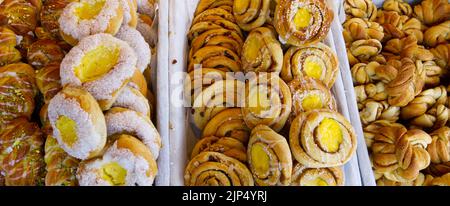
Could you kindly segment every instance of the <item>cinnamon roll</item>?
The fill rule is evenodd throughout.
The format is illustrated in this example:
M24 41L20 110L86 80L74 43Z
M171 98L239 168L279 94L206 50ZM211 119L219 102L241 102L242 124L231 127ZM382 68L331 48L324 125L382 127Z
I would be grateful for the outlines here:
M405 0L387 0L385 1L384 1L382 6L383 10L388 11L394 11L401 15L411 16L413 12L413 10L409 3L404 1Z
M278 4L275 11L274 21L274 25L282 41L294 46L301 46L307 44L316 43L325 38L328 33L332 21L334 17L333 12L324 0L279 0Z
M320 43L307 46L292 47L285 53L283 65L280 75L283 80L287 82L291 81L294 77L298 77L301 79L305 76L312 77L321 81L327 88L331 88L333 86L337 76L338 68L338 60L336 55L327 45Z
M196 52L200 49L207 46L221 46L227 48L231 50L238 55L241 55L242 45L244 44L243 40L239 34L234 31L226 29L210 29L204 32L196 37L193 38L190 45L191 47L189 53L190 60Z
M284 137L278 134L269 127L265 125L257 125L252 131L247 149L248 163L249 167L253 175L256 185L263 186L287 185L291 182L292 168L292 158L288 143Z
M375 39L379 41L383 39L384 35L383 31L383 27L376 22L372 22L361 18L352 18L343 23L343 29L344 27L343 33L344 39L347 45L349 45L353 42L358 40L362 40Z
M450 128L445 126L443 127L438 129L434 131L430 134L432 140L431 144L428 145L427 150L430 155L431 161L432 163L437 164L448 162L450 162Z
M233 0L200 0L197 5L196 12L195 10L194 16L196 16L206 10L216 8L220 8L225 10L229 12L232 12L233 6Z
M254 182L252 175L248 168L242 163L235 159L227 156L223 154L215 152L203 152L191 159L191 160L186 167L185 172L184 178L186 186L253 186Z
M201 48L195 52L189 60L188 72L194 70L198 65L201 68L221 68L226 69L230 71L236 72L241 71L241 64L240 57L232 50L225 47L219 46L206 46Z
M238 160L246 164L247 160L246 148L243 143L236 139L228 137L220 137L210 136L208 137L204 137L197 142L192 151L191 155L191 159L203 152L216 152L221 153L227 156Z
M292 153L296 160L307 167L321 168L324 167L333 167L340 166L346 163L356 151L356 135L352 126L343 116L336 112L328 110L316 110L308 112L302 113L295 118L291 125L289 136L289 140Z
M226 80L227 76L226 72L219 69L207 68L203 68L201 69L196 69L192 71L186 76L184 84L184 95L186 102L192 104L197 96L204 90L216 82L223 80Z
M447 43L450 39L450 20L449 20L437 25L432 27L426 30L424 34L424 43L430 47L434 47L439 44L443 43Z
M422 2L414 7L414 16L427 25L433 25L437 23L440 23L450 18L450 5L448 1L446 0L423 0Z
M293 186L344 186L344 174L341 168L337 167L321 168L308 168L303 165L297 162L294 167L293 172L292 180L290 185Z
M442 68L446 69L447 71L450 67L450 44L443 44L436 46L437 47L431 49L430 52L434 55L436 64L437 64Z
M237 23L243 30L247 31L251 31L251 30L262 26L266 22L269 17L270 7L271 0L242 0L238 1L234 1L233 8L233 13Z
M243 39L244 37L240 28L234 21L232 21L222 18L208 18L210 19L205 19L196 23L192 25L187 35L189 40L190 41L191 41L196 37L197 37L203 33L210 30L221 29L226 29L226 30L235 32L237 34Z
M249 139L250 133L250 129L246 125L240 108L230 108L224 110L217 114L208 122L204 128L202 133L202 137L216 136L217 137L228 137L233 138L241 142L246 145Z
M344 3L344 7L345 11L348 16L353 17L362 18L370 21L374 21L377 17L377 9L375 4L370 0L345 0Z

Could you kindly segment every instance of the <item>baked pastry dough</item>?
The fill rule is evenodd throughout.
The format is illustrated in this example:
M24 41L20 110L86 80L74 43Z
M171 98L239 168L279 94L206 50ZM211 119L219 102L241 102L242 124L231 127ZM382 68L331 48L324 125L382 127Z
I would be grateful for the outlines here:
M44 102L47 103L62 89L62 87L60 79L60 64L58 63L52 63L48 65L37 71L36 76L36 83L39 90L43 95L44 97Z
M244 72L265 72L278 73L281 71L283 63L283 51L279 42L276 40L275 31L267 27L259 27L251 31L243 45L241 59Z
M288 143L285 138L274 131L269 127L265 125L257 125L252 131L249 142L247 152L249 169L250 169L253 175L256 185L261 186L270 186L283 185L287 186L291 182L292 168L292 158Z
M439 44L443 43L447 43L450 39L450 20L449 20L437 25L432 27L426 30L424 34L424 40L425 44L431 47L434 47Z
M371 39L367 40L358 40L352 43L348 49L348 57L352 67L355 63L365 62L370 62L372 58L376 56L380 53L382 49L382 45L381 42L375 39Z
M131 47L123 41L115 38L108 34L97 34L85 38L67 54L61 64L61 81L63 85L81 86L93 95L98 102L102 110L108 110L115 101L121 90L125 87L132 77L136 69L137 56Z
M16 32L21 35L29 34L29 32L33 32L38 24L40 10L42 9L42 0L34 0L30 1L24 0L3 0L0 5L0 17L5 22Z
M337 111L337 107L336 102L333 96L328 88L324 86L321 82L313 78L305 77L304 79L294 78L288 85L292 95L292 106L291 117L295 118L298 115L303 112L307 112L312 110L321 109L327 109Z
M249 139L250 133L250 129L246 125L240 108L230 108L224 110L217 114L208 122L204 128L202 133L202 137L216 136L219 137L230 137L240 141L241 142L246 145Z
M137 112L145 116L150 117L151 117L151 107L148 100L142 93L132 87L126 86L119 95L116 101L112 106L115 107L120 107L132 110Z
M79 161L75 158L68 155L59 145L56 139L51 136L47 136L45 144L45 161L46 167L45 186L77 186L78 182L75 175L78 167Z
M450 162L444 162L446 163L436 164L431 163L429 166L425 171L429 174L433 175L434 176L440 176L444 175L448 173L450 173Z
M431 186L450 186L450 173L446 174L440 177L433 178L430 183Z
M450 67L450 44L443 44L436 46L437 47L431 49L430 51L434 56L436 58L435 61L441 68L448 70Z
M308 112L302 113L295 118L291 125L289 136L290 147L293 155L298 162L307 167L321 168L324 167L333 167L340 166L346 163L356 151L356 143L357 145L356 135L352 126L343 116L336 112L328 110L316 110Z
M384 42L393 38L402 38L408 36L414 36L419 43L422 43L423 39L423 32L424 28L420 21L413 17L409 17L404 15L400 15L400 14L394 11L381 11L378 15L377 22L383 26L385 35Z
M341 168L337 167L321 168L308 168L297 162L294 167L293 172L292 180L290 184L292 186L344 186L344 174Z
M360 104L360 108L361 108L365 107L367 103L372 104L374 103L368 103L372 101L378 102L383 101L387 99L387 95L385 90L386 84L382 82L375 83L377 84L372 83L361 85L355 86L354 88L357 100L357 103Z
M343 29L344 27L343 33L344 39L347 45L349 45L353 42L357 40L362 40L375 39L379 41L381 41L384 37L383 27L379 24L376 22L369 21L361 18L352 18L343 23Z
M245 163L247 162L247 156L246 152L247 150L243 143L236 139L229 137L220 137L211 136L207 137L204 137L197 142L192 151L191 155L191 159L203 152L218 152L224 154L229 157L231 157Z
M158 171L156 162L149 149L141 142L133 136L125 135L119 135L110 138L112 138L111 142L101 157L83 161L81 162L77 172L77 178L81 186L94 186L98 185L109 186L151 186Z
M233 6L233 0L200 0L197 5L196 12L195 10L194 16L196 16L206 10L216 8L220 8L225 10L229 12L232 12Z
M226 80L224 81L218 81L214 83L210 86L202 91L195 99L192 108L191 112L194 124L198 129L202 130L209 121L213 117L220 112L224 110L228 107L239 107L241 104L242 98L241 94L245 87L244 83L236 80ZM243 113L245 118L245 113Z
M283 65L280 75L283 80L287 82L291 81L295 76L301 79L305 76L309 76L322 81L327 88L331 88L334 84L337 76L338 68L338 60L336 55L327 45L320 43L312 44L308 46L292 47L285 53Z
M393 67L389 65L380 65L380 63L373 61L366 64L367 63L359 63L354 65L351 69L351 71L353 79L353 83L356 85L362 85L372 83L376 83L380 81L384 83L387 83L392 80L397 76L398 70Z
M317 43L326 37L330 28L331 23L334 17L333 12L324 0L279 0L278 4L276 7L274 19L274 26L283 42L286 42L291 45L298 46L302 46L306 44Z
M60 39L61 39L60 32L60 28L58 20L64 8L70 3L74 1L75 0L47 0L43 2L43 5L42 10L40 14L40 22L45 31L49 32L53 38Z
M136 30L138 30L152 49L154 49L156 47L157 37L157 29L156 31L157 25L156 27L157 24L153 22L153 20L150 16L143 14L139 14L138 18L138 22L136 28Z
M224 18L213 16L215 17L205 18L201 21L196 22L198 23L193 23L187 35L189 40L190 41L191 41L196 37L207 31L217 29L225 29L237 33L241 38L245 38L244 37L240 28L235 22ZM220 2L218 1L216 0L216 2Z
M150 92L149 87L147 83L147 80L143 73L136 69L133 76L130 81L127 85L127 87L130 87L135 89L139 91L142 95L147 96L148 96L149 92Z
M61 147L70 155L79 159L88 159L94 157L100 153L105 145L107 136L104 116L98 104L93 97L89 93L82 89L74 87L66 87L50 101L48 108L48 117L53 130L53 135L58 141Z
M11 30L6 27L0 27L0 49L1 53L0 58L0 66L2 66L13 63L19 62L21 58L21 54L20 51L15 48L17 45L17 41L16 34Z
M396 122L393 122L385 120L378 120L373 122L372 122L363 128L365 142L368 148L371 148L374 141L375 136L379 133L381 128L393 125L391 124Z
M157 1L155 0L136 0L138 9L138 12L142 14L148 15L149 17L154 18L156 13L157 7Z
M192 39L191 43L191 47L189 53L190 60L196 52L200 49L207 46L221 46L229 49L238 55L241 55L242 46L244 43L242 37L236 31L221 28L217 29L210 29L201 33L197 36Z
M388 11L392 11L396 12L401 15L411 16L413 12L413 10L409 3L404 1L405 0L388 0L384 1L382 6L383 10Z
M371 1L373 0L345 0L344 3L344 7L345 11L348 16L353 17L362 18L370 21L374 21L377 17L377 10L376 5Z
M241 64L240 57L232 50L222 46L206 46L201 48L195 52L189 60L188 72L198 68L195 67L200 66L200 68L219 68L226 69L231 72L236 72L241 71Z
M432 163L437 164L448 162L450 162L450 128L445 126L433 131L430 135L432 139L432 143L428 145L427 150L430 155L431 161Z
M389 40L383 48L385 51L393 53L393 57L394 56L398 58L395 60L397 60L401 59L397 57L399 57L406 58L410 58L413 60L430 61L434 59L434 58L433 54L422 46L417 45L417 41L413 36L409 36L401 39L395 39Z
M425 176L423 173L419 173L419 175L415 180L406 182L399 182L390 180L383 176L379 179L376 180L377 187L378 186L427 186L428 183L427 182L430 177L429 175Z
M144 38L139 31L131 27L126 26L122 26L118 32L115 37L128 43L129 45L134 51L137 57L137 62L136 66L138 70L139 69L142 74L144 71L149 65L151 61L151 57L152 55L149 44L146 42Z
M123 18L122 27L124 26L128 26L132 28L136 28L138 20L138 12L137 14L138 7L137 0L120 0L120 2L123 12Z
M161 139L159 134L149 117L135 111L123 108L118 107L114 107L105 114L105 118L107 127L108 137L117 134L130 134L134 136L140 140L148 147L151 152L153 157L157 160L161 146Z
M216 82L223 80L227 78L226 72L219 69L207 68L203 68L201 69L196 69L192 71L186 76L184 84L184 89L185 103L189 103L192 104L197 96L204 90Z
M62 61L65 55L64 51L62 49L57 43L56 41L43 39L44 40L39 40L30 45L28 49L27 56L27 62L35 68L40 69L45 66L51 63L58 63Z
M283 128L290 114L292 106L292 96L289 88L284 81L275 74L266 73L262 73L249 79L245 88L245 97L243 101L242 113L246 125L251 129L260 124L266 125L278 132Z
M367 125L371 123L372 122L379 120L386 120L393 123L397 121L399 119L400 111L400 107L390 105L387 101L377 101L369 99L369 100L362 102L359 108L360 109L360 113L359 114L363 125Z
M203 152L191 159L191 160L186 167L185 172L184 178L186 186L253 186L254 182L252 175L248 168L244 164L233 158L227 156L223 154L215 152Z
M447 72L443 66L443 68L437 65L435 61L425 61L427 62L423 62L423 66L426 73L426 77L425 82L426 87L436 86L440 85L441 81L441 78L443 78Z
M114 35L117 33L124 19L123 7L120 0L82 0L80 1L72 2L65 7L59 19L60 29L60 34L65 41L73 46L77 44L77 42L90 35L101 33L108 33Z
M449 19L450 17L450 5L447 0L423 0L422 2L414 7L414 14L416 18L417 18L425 24L428 25L433 25Z
M28 120L24 118L18 118L7 125L5 130L0 135L0 172L4 177L6 187L7 186L35 186L43 184L43 178L45 175L45 166L43 154L44 148L44 143L45 139L38 125L34 123L28 122Z
M245 31L250 31L254 29L262 26L268 19L270 10L270 6L271 0L242 0L238 1L234 1L233 8L233 13L236 19L237 24Z

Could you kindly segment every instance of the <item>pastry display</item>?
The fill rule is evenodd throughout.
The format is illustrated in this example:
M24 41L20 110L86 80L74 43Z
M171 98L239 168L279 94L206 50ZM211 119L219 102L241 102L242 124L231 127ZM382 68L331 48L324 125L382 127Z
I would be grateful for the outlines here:
M296 163L293 169L292 179L291 184L293 186L344 186L344 175L342 169L338 167L322 168L308 168L299 163Z

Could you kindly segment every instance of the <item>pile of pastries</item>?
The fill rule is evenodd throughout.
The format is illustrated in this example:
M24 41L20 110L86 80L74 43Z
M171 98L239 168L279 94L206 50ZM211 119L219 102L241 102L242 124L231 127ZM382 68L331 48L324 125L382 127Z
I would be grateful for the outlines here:
M152 185L158 171L156 162L161 146L161 139L151 120L153 113L153 96L148 85L152 50L156 43L155 34L151 33L156 10L156 0L3 0L0 5L0 73L0 185L12 186L23 185L73 186L78 185Z
M350 123L337 110L336 102L330 90L336 80L338 69L338 61L336 55L328 46L321 42L328 34L333 17L333 12L324 0L199 0L188 36L190 47L188 69L189 73L185 83L185 100L192 105L190 118L195 129L201 131L201 137L192 150L190 160L185 171L185 185L243 185L247 186L304 185L344 185L344 175L341 167L354 155L356 148L356 135Z
M371 0L344 0L344 6L347 18L343 25L348 57L351 68L355 90L366 141L370 154L373 168L378 185L450 185L450 129L449 112L450 100L447 95L450 88L448 79L450 64L450 3L446 0L424 0L413 6L403 0L385 0L381 8L377 8Z

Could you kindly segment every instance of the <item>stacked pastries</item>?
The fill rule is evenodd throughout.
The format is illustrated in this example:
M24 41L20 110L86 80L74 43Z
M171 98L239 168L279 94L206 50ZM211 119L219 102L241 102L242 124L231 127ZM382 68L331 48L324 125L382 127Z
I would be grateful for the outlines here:
M403 0L386 0L378 11L372 1L361 0L355 1L346 0L344 5L347 16L347 20L343 23L345 40L359 108L361 120L363 124L366 142L371 152L372 164L378 185L441 185L446 183L440 181L441 177L450 171L446 165L449 161L440 158L450 154L446 148L449 146L447 129L449 112L448 107L447 89L448 61L448 22L450 18L450 4L444 0L425 0L414 6ZM441 149L437 149L438 141ZM433 183L433 179L437 179L437 183Z
M356 151L356 136L350 123L336 111L336 103L330 91L336 79L338 68L337 58L330 48L321 42L327 34L334 14L324 1L294 0L268 1L200 0L188 35L190 46L188 69L189 73L185 83L185 100L192 105L191 115L193 126L201 131L201 138L193 148L190 161L186 167L184 179L186 185L256 185L263 186L286 185L344 185L344 179L341 168ZM285 44L280 43L277 39L283 39Z

